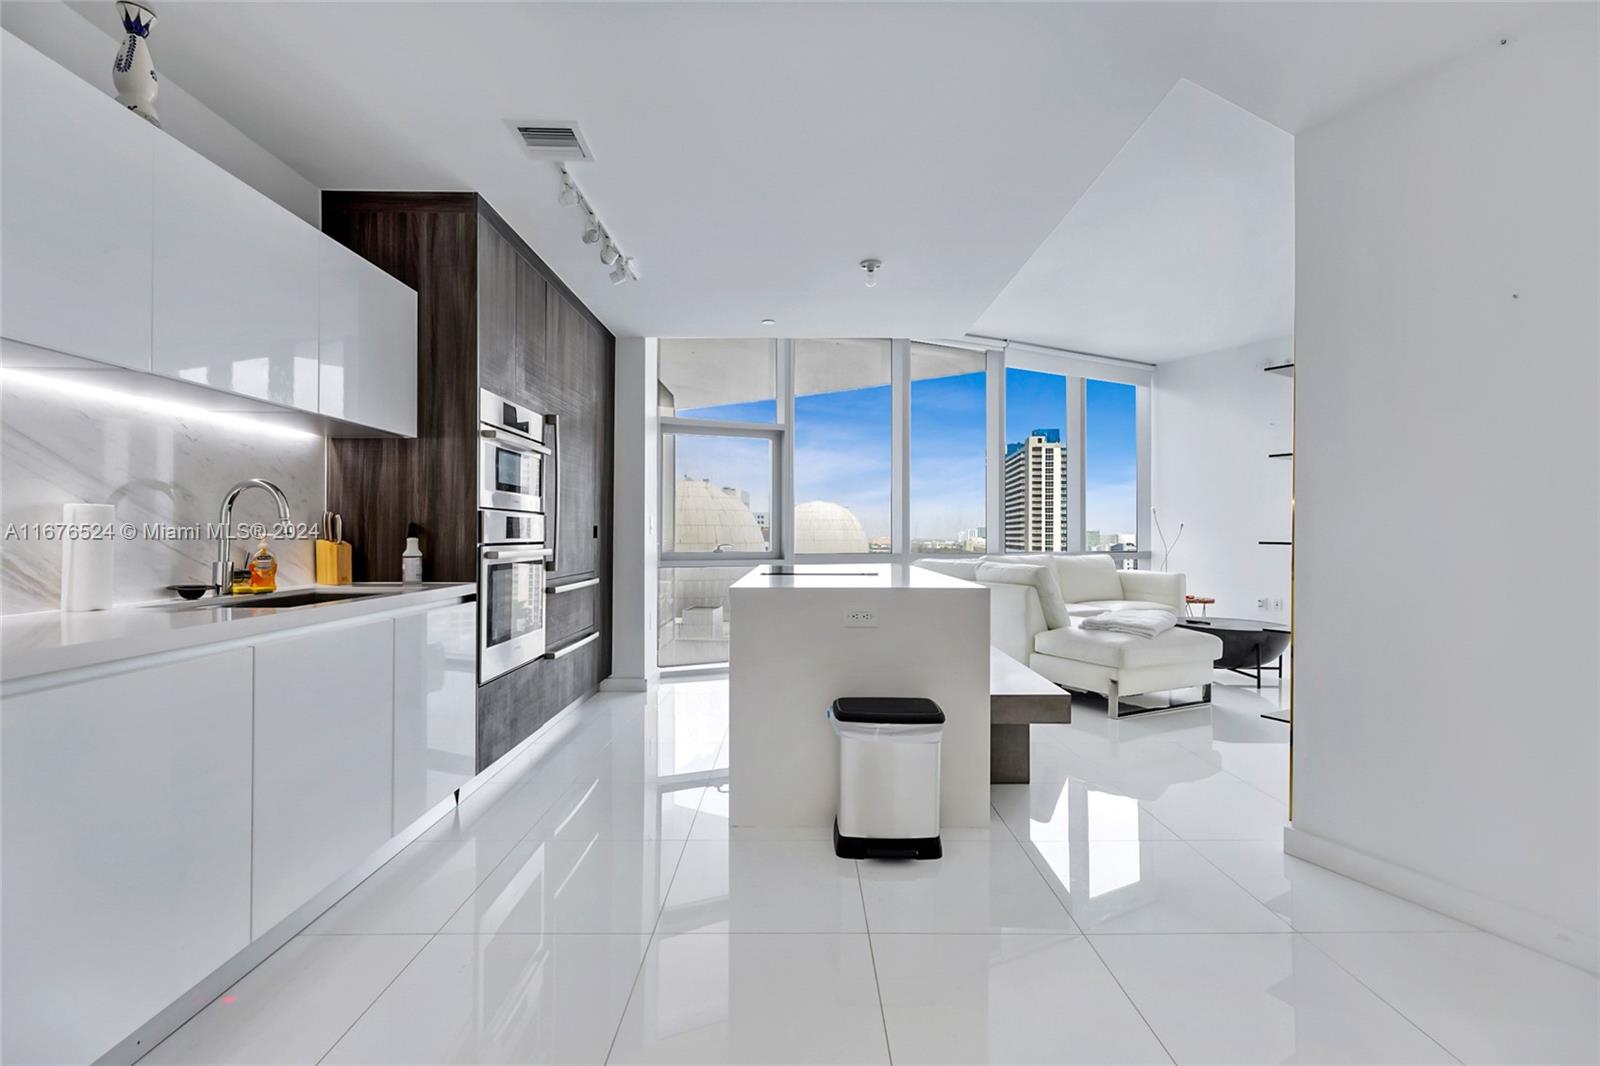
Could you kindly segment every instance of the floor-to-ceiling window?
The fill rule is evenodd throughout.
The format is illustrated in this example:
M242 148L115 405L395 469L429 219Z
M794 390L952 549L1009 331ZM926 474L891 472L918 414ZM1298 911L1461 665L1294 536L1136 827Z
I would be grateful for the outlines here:
M763 339L663 340L659 343L658 403L662 421L660 464L658 662L665 667L726 661L731 611L727 590L756 560L774 555L780 530L774 523L776 494L779 490L783 431L778 419L777 342Z
M669 667L726 661L732 624L728 587L756 564L874 557L904 563L926 554L1115 551L1122 565L1137 565L1146 476L1148 370L1035 349L883 339L800 339L664 340L658 342L661 452L659 663Z
M794 551L796 555L856 555L891 552L891 491L892 413L890 342L886 340L804 340L793 341L794 423Z
M1004 493L1004 547L1007 552L1056 552L1070 550L1069 448L1068 413L1069 380L1065 375L1009 366L1005 372Z
M1085 381L1084 498L1085 550L1130 552L1138 550L1138 442L1135 385L1093 379Z
M909 347L910 395L910 551L915 555L982 553L988 550L987 479L987 356L981 351L912 342Z

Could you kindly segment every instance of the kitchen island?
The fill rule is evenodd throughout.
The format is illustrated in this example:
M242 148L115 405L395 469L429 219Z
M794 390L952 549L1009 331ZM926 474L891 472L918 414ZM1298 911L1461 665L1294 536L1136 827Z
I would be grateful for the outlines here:
M833 700L845 696L917 696L935 700L946 714L941 761L941 828L981 828L990 825L989 756L989 591L983 586L904 564L780 565L759 565L731 587L730 718L730 822L736 828L832 827L839 788L838 742L826 713Z

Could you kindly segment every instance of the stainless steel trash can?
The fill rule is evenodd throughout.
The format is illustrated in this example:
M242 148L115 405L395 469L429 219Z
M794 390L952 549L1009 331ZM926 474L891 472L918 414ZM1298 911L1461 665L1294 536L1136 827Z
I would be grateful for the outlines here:
M828 712L840 741L840 790L834 834L836 855L847 858L897 858L936 859L943 855L939 836L940 758L944 713L934 701L923 698L884 697L846 697L835 700Z

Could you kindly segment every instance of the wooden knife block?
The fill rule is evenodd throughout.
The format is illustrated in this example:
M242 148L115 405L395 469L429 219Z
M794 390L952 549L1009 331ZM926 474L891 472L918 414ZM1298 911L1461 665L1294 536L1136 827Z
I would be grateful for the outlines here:
M344 585L352 583L352 546L349 542L318 539L315 543L315 580L317 584L332 585Z

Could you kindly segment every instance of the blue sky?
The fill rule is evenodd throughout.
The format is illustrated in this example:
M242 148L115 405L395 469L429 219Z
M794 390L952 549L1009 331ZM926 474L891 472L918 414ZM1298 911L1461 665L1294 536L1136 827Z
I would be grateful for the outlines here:
M890 388L880 387L798 397L796 401L796 503L822 499L846 506L861 520L870 537L888 536L890 481ZM914 381L912 392L912 538L954 537L960 530L984 525L984 449L985 389L983 373ZM1089 380L1086 389L1086 528L1131 533L1136 527L1135 389L1131 386ZM682 437L678 446L678 472L748 489L757 511L770 507L770 467L766 446L752 441ZM1065 430L1065 377L1011 368L1007 372L1006 441L1018 441L1034 428ZM680 411L681 416L772 423L776 404L768 401Z

